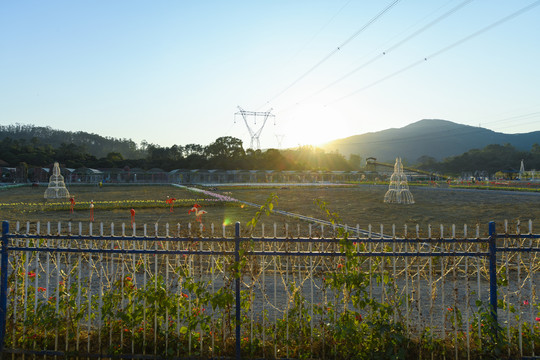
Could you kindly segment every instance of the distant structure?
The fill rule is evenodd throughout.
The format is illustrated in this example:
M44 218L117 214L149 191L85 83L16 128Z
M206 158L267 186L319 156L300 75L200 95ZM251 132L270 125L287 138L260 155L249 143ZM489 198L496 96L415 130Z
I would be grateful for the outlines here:
M276 139L277 141L278 149L281 149L282 147L282 142L285 136L284 134L275 134Z
M394 171L392 175L391 174L389 189L386 193L384 197L384 202L387 203L410 204L414 204L414 199L409 189L406 175L404 174L403 167L401 162L401 158L398 157L394 166Z
M524 164L524 160L522 159L521 161L519 173L519 178L522 179L525 177L525 171Z
M63 176L61 174L59 164L58 162L55 162L53 168L53 173L50 177L48 187L45 192L44 197L46 199L50 199L69 198L70 194L65 185Z
M251 149L260 150L260 136L268 118L273 116L275 120L275 115L271 114L272 109L265 112L260 112L248 111L244 110L238 105L239 112L235 113L235 115L241 115L243 119L251 137L250 147ZM256 121L257 117L263 117L263 122L261 126L258 130L254 131L248 123L248 118L253 116L254 120L254 124L256 125ZM254 142L256 142L257 148L254 148Z

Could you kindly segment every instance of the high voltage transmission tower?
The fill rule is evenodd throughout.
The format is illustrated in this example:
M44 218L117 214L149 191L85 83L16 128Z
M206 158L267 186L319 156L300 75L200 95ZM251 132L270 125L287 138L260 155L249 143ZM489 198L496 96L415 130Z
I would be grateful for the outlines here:
M275 136L277 141L278 147L278 149L281 149L282 145L282 142L285 136L284 134L275 134Z
M260 112L248 111L244 110L238 105L239 112L235 113L235 123L236 121L236 115L241 115L249 132L251 138L250 147L252 149L254 149L254 143L256 140L257 149L260 149L260 136L268 118L273 116L275 125L275 115L271 114L272 109L265 112ZM263 121L261 126L258 130L254 131L250 126L248 122L248 118L253 118L255 126L256 125L257 117L262 117Z

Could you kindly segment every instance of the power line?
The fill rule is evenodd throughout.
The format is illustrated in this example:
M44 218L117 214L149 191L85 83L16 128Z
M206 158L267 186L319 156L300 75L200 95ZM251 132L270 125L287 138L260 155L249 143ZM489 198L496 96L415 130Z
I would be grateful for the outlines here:
M540 0L539 0L505 17L451 44L427 56L420 60L416 61L401 69L374 82L362 88L342 97L335 100L330 103L335 103L343 100L359 93L401 73L406 71L428 60L440 55L465 42L490 30L495 27L500 25L532 9L540 4Z
M288 67L288 66L293 60L296 57L319 35L343 10L345 8L350 4L352 0L348 0L345 4L341 6L339 10L318 30L315 33L309 40L305 42L299 50L285 63L284 67Z
M524 118L539 116L540 114L540 112L534 112L532 113L528 113L526 114L513 116L497 120L486 122L489 124L508 121L517 119Z
M387 12L401 0L395 0L375 16L371 19L352 35L314 65L308 70L290 84L277 94L269 100L265 103L268 104L273 101L279 97L291 88L325 62L358 36L366 29Z
M456 6L424 26L411 34L369 60L331 83L323 88L313 93L300 101L302 102L326 90L335 85L376 61L383 57L428 29L444 19L445 18L451 15L474 0L465 0Z

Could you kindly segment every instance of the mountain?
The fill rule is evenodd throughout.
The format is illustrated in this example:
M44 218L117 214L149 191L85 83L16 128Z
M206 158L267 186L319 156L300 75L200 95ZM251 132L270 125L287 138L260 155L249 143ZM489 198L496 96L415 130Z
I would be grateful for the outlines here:
M375 157L380 161L393 162L397 156L414 164L421 156L430 156L439 161L445 158L462 154L470 149L479 149L491 144L511 144L519 150L530 150L534 143L540 143L540 131L520 134L506 134L492 131L484 128L458 124L450 121L433 119L424 119L401 128L386 130L358 135L332 141L320 146L326 151L337 151L346 156L350 154L357 154L363 157Z

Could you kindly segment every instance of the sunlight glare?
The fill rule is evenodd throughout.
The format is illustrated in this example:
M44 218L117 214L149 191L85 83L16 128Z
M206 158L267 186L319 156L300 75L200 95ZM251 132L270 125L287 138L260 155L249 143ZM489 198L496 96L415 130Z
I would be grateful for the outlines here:
M294 107L289 111L283 113L282 118L278 125L278 131L285 135L283 142L283 147L294 147L302 145L318 145L332 140L349 136L347 132L348 126L343 126L343 119L340 113L322 105L312 104L301 105L301 104Z

